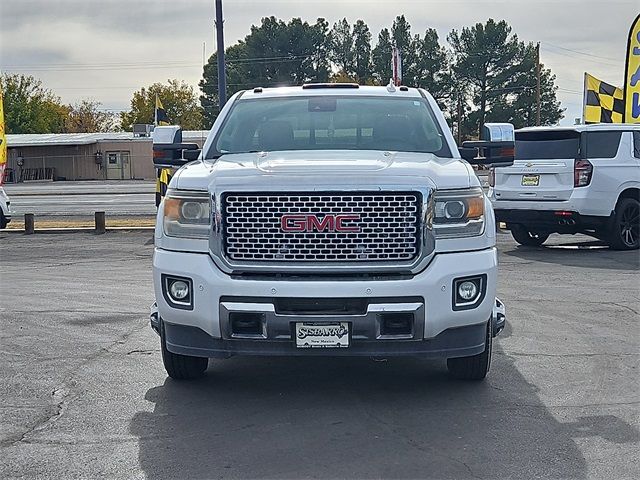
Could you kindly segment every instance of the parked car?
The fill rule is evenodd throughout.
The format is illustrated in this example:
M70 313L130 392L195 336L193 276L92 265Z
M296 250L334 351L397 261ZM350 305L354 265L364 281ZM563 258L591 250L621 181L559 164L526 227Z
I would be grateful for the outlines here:
M489 370L493 339L505 323L504 307L496 298L497 269L496 234L493 211L470 164L463 160L437 103L425 90L405 87L376 87L347 84L316 84L306 86L241 91L229 100L216 120L201 153L188 144L183 144L178 130L165 136L161 126L154 136L154 162L157 167L180 166L159 209L156 226L153 271L156 304L151 308L151 326L160 336L162 356L168 375L180 379L197 377L206 370L208 357L225 358L234 355L277 355L294 356L339 355L392 356L403 355L445 358L451 374L462 379L483 380ZM498 141L474 142L463 152L472 161L491 163L491 153L481 157L475 148L495 150L498 160L513 162L513 126Z
M11 219L10 201L7 195L2 186L0 186L0 229L6 228Z
M515 163L509 167L492 169L489 177L490 195L497 222L504 222L515 240L522 245L538 246L544 243L551 233L568 234L583 233L603 240L615 249L638 249L640 242L640 126L616 124L599 124L568 127L538 127L522 129L515 132Z

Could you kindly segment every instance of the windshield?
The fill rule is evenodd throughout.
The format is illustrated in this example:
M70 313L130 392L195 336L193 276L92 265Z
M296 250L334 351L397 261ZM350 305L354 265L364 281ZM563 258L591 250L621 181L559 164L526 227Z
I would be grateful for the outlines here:
M349 96L312 96L306 97L273 98L240 100L235 103L207 154L207 159L221 154L266 151L301 150L333 150L337 149L424 152L446 157L451 155L442 133L427 102L420 98L396 98Z

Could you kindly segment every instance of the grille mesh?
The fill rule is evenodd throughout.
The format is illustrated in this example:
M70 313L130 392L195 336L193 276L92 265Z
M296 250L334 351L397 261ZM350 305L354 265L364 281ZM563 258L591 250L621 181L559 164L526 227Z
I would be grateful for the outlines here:
M223 196L224 228L224 244L227 258L235 261L312 262L337 262L408 261L414 259L418 253L419 193L369 193L358 192L348 194L315 192L311 194L267 193L253 194L240 194L230 193ZM360 220L345 222L346 227L359 226L359 232L340 232L324 231L286 232L282 230L281 221L283 215L314 215L321 221L328 215L360 215Z

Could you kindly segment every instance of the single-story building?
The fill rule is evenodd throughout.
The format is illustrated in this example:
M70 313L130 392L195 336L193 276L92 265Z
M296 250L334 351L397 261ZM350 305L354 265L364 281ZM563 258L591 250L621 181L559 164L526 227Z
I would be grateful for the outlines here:
M8 160L5 176L6 183L39 180L113 180L136 179L155 179L155 173L152 160L152 139L148 136L135 136L130 132L110 133L46 134L7 134ZM201 148L209 131L183 131L183 143L197 143Z

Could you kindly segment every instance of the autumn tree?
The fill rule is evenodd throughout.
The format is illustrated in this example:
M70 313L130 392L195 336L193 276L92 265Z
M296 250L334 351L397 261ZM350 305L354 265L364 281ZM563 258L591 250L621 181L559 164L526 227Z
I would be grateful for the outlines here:
M59 133L64 131L64 122L69 110L53 92L43 86L41 81L32 76L17 74L4 73L0 78L4 101L5 130L7 134L26 133Z
M121 113L121 125L124 130L131 131L133 124L153 124L154 120L156 96L160 99L170 121L181 126L186 130L197 130L203 128L203 111L193 87L185 82L174 79L169 79L166 84L154 83L148 87L144 87L134 93L130 104L132 109Z
M118 119L114 113L101 109L102 103L89 100L83 100L75 104L68 106L68 113L64 121L64 131L67 133L82 133L105 132L117 131L119 128Z

